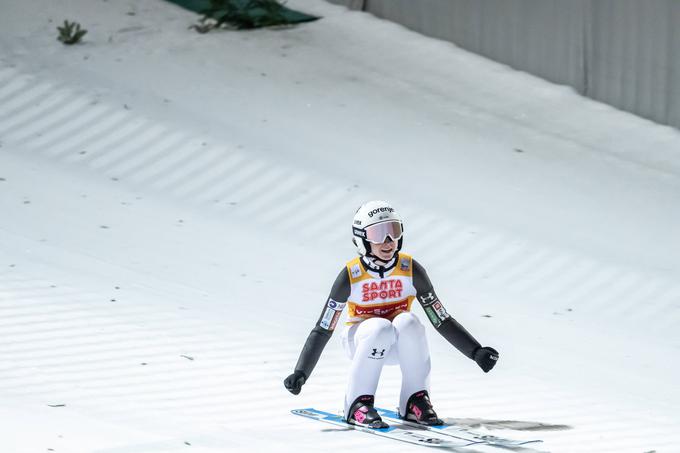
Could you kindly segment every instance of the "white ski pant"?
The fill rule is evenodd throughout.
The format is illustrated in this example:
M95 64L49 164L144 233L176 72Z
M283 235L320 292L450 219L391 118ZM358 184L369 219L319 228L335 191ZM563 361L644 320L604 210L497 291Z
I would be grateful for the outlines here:
M397 315L392 322L383 318L371 318L345 328L342 338L344 348L351 361L348 384L345 397L345 414L349 412L349 407L360 395L375 395L383 365L401 365L402 381L399 404L399 411L403 416L408 398L414 393L421 390L429 390L429 380L431 365L428 345L424 327L413 313L407 312Z

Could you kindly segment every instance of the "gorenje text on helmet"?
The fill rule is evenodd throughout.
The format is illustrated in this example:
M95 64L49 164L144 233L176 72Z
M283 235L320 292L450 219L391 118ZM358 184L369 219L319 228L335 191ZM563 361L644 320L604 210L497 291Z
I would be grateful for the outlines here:
M391 207L380 207L382 208L377 208L369 212L368 215L369 217L373 217L376 213L383 212L394 212L394 209Z

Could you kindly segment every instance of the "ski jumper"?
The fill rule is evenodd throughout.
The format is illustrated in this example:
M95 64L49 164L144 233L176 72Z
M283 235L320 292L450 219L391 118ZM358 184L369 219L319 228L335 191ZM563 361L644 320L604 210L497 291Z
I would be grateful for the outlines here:
M344 349L352 361L345 399L345 413L348 413L349 406L361 395L374 395L376 390L383 365L394 365L399 364L402 372L402 385L400 395L400 413L405 413L406 402L411 395L420 390L429 390L430 361L428 344L423 326L415 315L410 312L411 304L417 293L413 283L413 271L412 258L402 252L397 259L396 265L381 277L379 273L363 266L359 257L347 263L350 281L350 295L347 301L348 313L348 321L342 337Z
M414 299L418 300L433 327L466 356L473 359L475 350L481 346L462 326L449 315L437 297L425 269L409 255L400 252L385 266L378 266L360 256L348 262L336 279L319 319L307 339L295 368L308 378L336 327L342 311L348 306L348 318L342 336L343 346L351 362L344 406L346 415L350 405L361 395L374 395L383 366L399 364L402 374L402 384L398 411L404 415L408 397L421 390L429 390L430 356L424 326L410 310Z

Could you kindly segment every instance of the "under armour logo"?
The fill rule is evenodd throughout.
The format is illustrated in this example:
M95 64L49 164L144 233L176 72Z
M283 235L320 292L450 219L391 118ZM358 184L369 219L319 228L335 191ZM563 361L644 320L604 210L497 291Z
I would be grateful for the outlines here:
M429 302L433 302L436 300L436 296L431 292L428 292L427 295L422 295L420 298L423 303Z
M375 348L373 348L373 353L372 351L371 356L376 357L377 355L381 355L379 356L382 357L384 356L385 349L383 349L380 351L379 351Z

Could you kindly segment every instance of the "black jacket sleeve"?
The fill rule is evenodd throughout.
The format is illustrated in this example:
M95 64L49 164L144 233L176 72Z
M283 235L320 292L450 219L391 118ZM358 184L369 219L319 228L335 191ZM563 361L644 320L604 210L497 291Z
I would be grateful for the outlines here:
M295 371L301 371L307 380L309 378L333 332L347 300L350 294L351 287L348 272L344 267L337 277L332 287L329 297L325 303L319 319L307 338L295 367Z
M433 288L433 286L425 270L420 264L413 260L413 282L417 292L416 296L424 310L428 318L438 332L451 344L467 357L473 360L475 352L481 345L466 329L447 313L443 305L439 300Z

